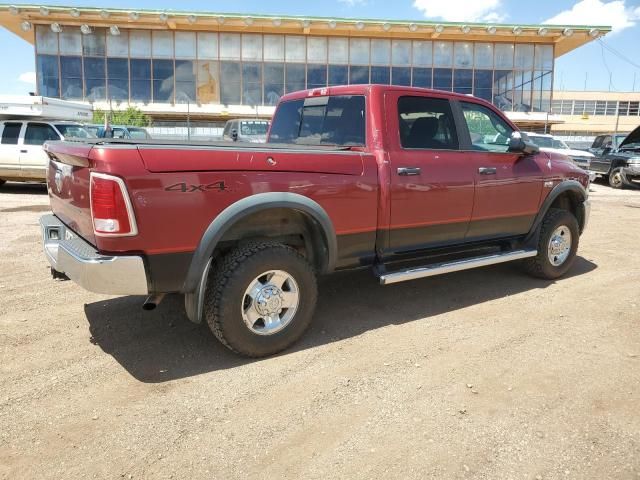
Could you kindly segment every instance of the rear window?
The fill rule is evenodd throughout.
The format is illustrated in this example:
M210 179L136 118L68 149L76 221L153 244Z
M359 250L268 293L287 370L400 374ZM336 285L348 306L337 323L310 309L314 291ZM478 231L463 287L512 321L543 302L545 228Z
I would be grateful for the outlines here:
M256 135L266 135L268 128L268 122L248 121L242 121L241 124L241 134L249 136Z
M151 138L147 131L145 129L139 128L128 128L130 138L135 139L149 139Z
M1 144L11 144L16 145L18 142L20 132L22 125L21 123L5 123L2 135Z
M363 95L347 96L310 97L305 99L294 100L282 103L278 108L270 132L269 142L277 143L317 145L360 146L365 146L365 100Z
M49 140L60 140L58 133L48 124L29 123L26 130L24 142L27 145L42 145Z

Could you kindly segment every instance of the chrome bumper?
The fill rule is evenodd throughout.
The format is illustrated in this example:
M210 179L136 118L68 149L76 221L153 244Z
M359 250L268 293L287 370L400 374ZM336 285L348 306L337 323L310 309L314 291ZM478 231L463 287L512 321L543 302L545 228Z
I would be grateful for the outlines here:
M62 273L86 290L96 293L130 295L141 295L148 294L147 279L143 259L139 256L108 256L102 255L92 246L69 229L55 215L46 215L39 218L43 236L43 245L45 256L55 271Z

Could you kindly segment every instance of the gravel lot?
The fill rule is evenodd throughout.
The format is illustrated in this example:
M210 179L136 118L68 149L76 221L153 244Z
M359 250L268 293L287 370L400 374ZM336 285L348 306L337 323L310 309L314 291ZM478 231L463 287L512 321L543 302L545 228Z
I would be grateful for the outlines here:
M337 478L640 479L640 191L615 191L604 185L592 186L593 210L575 265L567 277L553 283L529 278L509 264L382 287L366 272L341 274L323 279L314 325L299 345L279 356L259 361L242 359L225 350L207 331L186 321L180 297L168 297L153 313L141 310L142 297L110 297L88 293L70 282L52 281L40 245L38 217L48 210L48 198L42 185L6 184L0 194L0 479L136 478L213 479L324 479Z

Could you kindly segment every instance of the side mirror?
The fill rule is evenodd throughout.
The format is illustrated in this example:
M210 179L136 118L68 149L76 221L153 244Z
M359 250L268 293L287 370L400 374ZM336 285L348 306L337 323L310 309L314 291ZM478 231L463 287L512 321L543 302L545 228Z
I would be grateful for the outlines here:
M234 128L231 132L231 137L233 141L237 141L238 139L238 131L235 129Z
M527 155L534 154L539 152L539 147L535 144L529 140L519 132L514 132L509 140L508 149L509 152L521 153Z

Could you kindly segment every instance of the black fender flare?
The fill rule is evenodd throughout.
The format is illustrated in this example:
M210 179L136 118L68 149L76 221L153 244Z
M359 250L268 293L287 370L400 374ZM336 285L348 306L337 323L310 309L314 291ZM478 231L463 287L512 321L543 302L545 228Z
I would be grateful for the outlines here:
M525 239L525 244L537 240L538 234L540 226L543 220L554 201L563 193L570 191L577 195L580 201L578 207L579 209L583 209L582 220L578 218L581 233L583 229L585 220L585 203L588 198L588 193L581 183L576 180L565 180L555 186L549 193L543 202L536 216L529 232Z
M233 225L250 215L261 211L276 208L287 208L301 212L313 220L322 235L326 249L326 256L319 270L321 274L333 271L337 258L337 240L335 230L328 214L317 202L303 195L287 192L269 192L252 195L244 198L230 205L214 218L205 231L193 255L183 288L185 295L185 306L189 320L200 324L206 279L214 250L225 234Z

